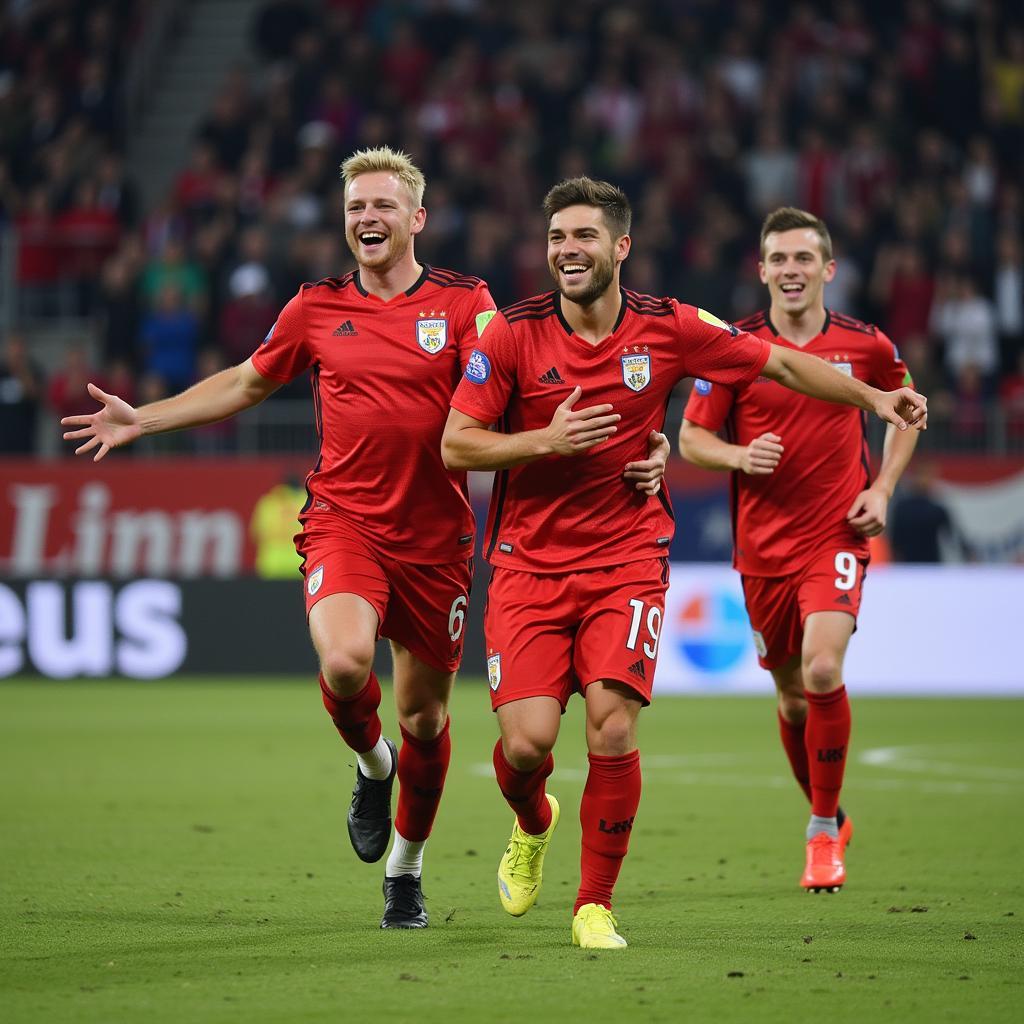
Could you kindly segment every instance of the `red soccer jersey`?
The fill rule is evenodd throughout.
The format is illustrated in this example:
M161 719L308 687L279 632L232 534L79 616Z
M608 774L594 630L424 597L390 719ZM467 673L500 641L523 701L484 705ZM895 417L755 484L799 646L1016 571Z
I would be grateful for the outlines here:
M452 563L472 551L474 524L466 493L466 475L445 470L439 448L451 398L462 369L494 303L483 281L425 265L421 276L408 291L386 302L362 289L357 272L305 286L289 301L252 360L260 375L286 382L311 368L314 410L320 442L318 459L306 482L309 498L303 512L334 511L395 557L414 563Z
M576 384L583 388L576 409L610 402L622 417L612 438L575 457L551 456L497 474L488 517L485 553L493 565L535 572L557 573L626 563L662 555L672 539L674 524L670 502L664 488L655 498L642 494L622 476L626 462L647 458L649 431L661 427L671 390L680 379L694 374L739 387L754 379L769 358L769 343L738 331L704 311L676 302L623 290L620 316L611 334L596 346L576 336L562 314L560 293L554 291L510 306L492 320L471 357L451 404L458 411L510 433L543 428Z
M762 376L745 388L724 387L698 379L683 415L690 422L715 432L725 425L728 441L744 446L767 431L779 435L785 451L773 474L756 476L734 471L731 479L734 540L734 567L748 576L782 576L797 571L824 541L838 538L854 555L867 556L869 542L846 524L846 514L857 494L870 484L865 415L855 407L831 403L796 393ZM818 356L849 375L886 391L911 383L909 373L893 343L878 329L842 314L827 312L822 332L801 349ZM778 335L766 310L736 325L774 343L795 349L800 348Z

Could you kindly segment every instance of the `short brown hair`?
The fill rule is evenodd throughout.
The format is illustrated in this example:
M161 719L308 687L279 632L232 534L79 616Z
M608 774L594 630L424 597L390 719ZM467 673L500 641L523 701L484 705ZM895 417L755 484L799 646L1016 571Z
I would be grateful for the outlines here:
M562 181L549 190L543 201L543 211L549 223L554 214L575 204L601 208L607 226L615 238L630 234L632 210L628 199L622 190L607 181L599 181L583 176Z
M375 172L391 172L407 187L413 202L413 208L417 209L422 206L425 178L422 172L404 152L394 150L387 146L362 149L349 156L341 165L341 176L346 190L351 181L361 174Z
M769 234L797 229L812 229L818 234L823 261L827 263L833 259L832 241L828 229L821 219L806 211L793 207L781 207L768 214L762 225L760 237L760 256L764 260L766 239Z

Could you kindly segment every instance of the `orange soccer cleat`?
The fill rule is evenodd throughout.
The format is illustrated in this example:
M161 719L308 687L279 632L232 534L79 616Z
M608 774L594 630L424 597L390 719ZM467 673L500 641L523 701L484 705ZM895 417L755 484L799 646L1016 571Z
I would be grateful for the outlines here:
M820 892L837 892L844 885L846 874L843 860L844 848L840 838L835 838L824 832L819 832L806 844L806 865L800 883L807 891Z
M839 827L839 835L840 851L843 855L852 838L854 831L852 820L847 816L843 814Z

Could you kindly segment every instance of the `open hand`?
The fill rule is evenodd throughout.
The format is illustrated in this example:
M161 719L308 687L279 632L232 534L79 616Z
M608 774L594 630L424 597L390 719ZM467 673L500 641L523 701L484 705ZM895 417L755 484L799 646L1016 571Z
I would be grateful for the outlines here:
M104 392L94 384L88 383L87 388L89 395L101 403L102 408L93 414L64 417L61 421L61 426L81 428L63 433L64 440L74 440L87 439L75 451L76 456L97 449L92 461L97 462L105 456L110 449L126 445L141 436L142 430L137 411L122 399Z
M574 406L582 394L582 389L577 385L567 398L557 407L550 423L544 432L554 454L569 456L577 455L605 441L616 432L616 424L622 416L612 413L613 405L605 404L575 410Z

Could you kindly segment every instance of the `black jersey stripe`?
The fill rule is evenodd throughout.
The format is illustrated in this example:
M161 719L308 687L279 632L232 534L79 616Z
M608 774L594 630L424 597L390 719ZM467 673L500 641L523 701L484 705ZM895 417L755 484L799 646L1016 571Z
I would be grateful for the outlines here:
M870 325L858 319L842 314L830 311L831 323L842 328L873 336L877 333L875 325Z
M551 309L542 312L524 313L513 316L506 316L506 321L509 325L526 320L541 320L549 318L555 314L555 310Z
M502 308L500 312L507 316L516 314L520 312L529 310L534 311L547 308L553 309L554 303L552 294L547 295L520 301L511 305Z
M509 480L509 469L499 471L495 476L492 492L492 506L494 510L490 542L485 553L485 559L490 560L499 535ZM509 419L506 412L500 419L498 429L505 433L509 433Z
M767 312L762 310L747 317L734 322L734 326L742 330L750 331L766 324L767 318Z
M307 497L299 514L308 511L313 502L313 497L309 487L309 481L320 469L322 461L323 442L322 399L320 391L320 363L318 362L312 366L311 385L313 397L315 427L318 438L318 444L317 457L313 468L306 477L305 487Z
M444 277L452 281L459 281L468 283L475 286L481 283L481 278L471 275L458 273L444 268L431 267L428 276L432 276Z

